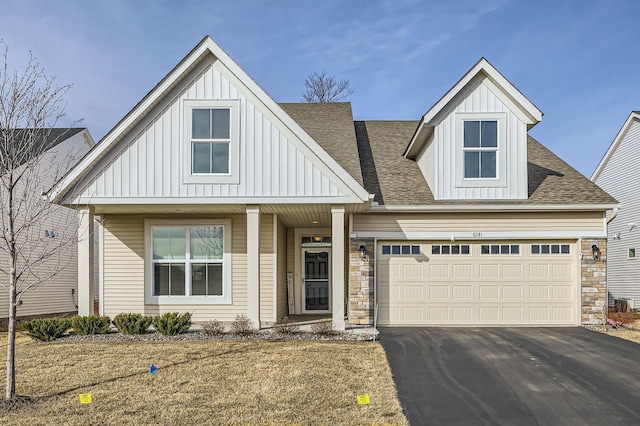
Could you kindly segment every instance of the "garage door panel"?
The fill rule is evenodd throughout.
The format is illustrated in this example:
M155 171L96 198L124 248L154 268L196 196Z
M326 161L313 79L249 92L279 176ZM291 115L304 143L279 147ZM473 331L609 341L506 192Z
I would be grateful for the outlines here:
M444 249L440 252L432 252L432 243L404 242L392 242L384 244L420 245L420 255L384 255L378 250L376 274L378 308L378 324L385 325L574 325L579 321L577 247L576 242L562 242L571 246L571 254L533 254L529 247L533 242L510 242L509 246L501 243L499 252L491 252L496 243L469 242L467 251L454 253L453 242L445 254L443 243L433 243ZM517 245L517 250L503 252L502 245L508 248Z
M450 276L449 270L451 265L445 264L429 264L428 269L429 267L429 278L435 279L444 278L449 278Z
M429 299L434 300L450 300L450 295L449 293L451 286L447 285L427 285L428 291Z

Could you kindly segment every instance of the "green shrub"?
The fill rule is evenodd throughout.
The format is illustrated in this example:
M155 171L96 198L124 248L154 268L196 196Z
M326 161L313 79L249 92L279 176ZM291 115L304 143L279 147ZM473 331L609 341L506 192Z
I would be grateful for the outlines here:
M120 313L114 318L113 323L120 333L131 335L136 334L144 334L152 322L152 318L150 317L139 314L131 313Z
M26 334L35 340L44 341L49 341L61 337L71 326L71 321L67 318L40 318L22 322L22 326L27 332Z
M225 333L225 327L222 321L216 320L206 321L201 324L204 334L208 336L219 336Z
M110 318L106 316L90 315L88 316L76 316L71 319L71 325L77 335L88 335L107 334L109 331L111 323Z
M171 336L185 333L191 325L191 313L185 313L181 315L176 312L172 313L167 313L161 316L153 317L152 323L157 332L164 335Z
M272 332L278 335L288 336L296 333L299 329L299 325L295 321L291 319L287 316L285 316L274 323L272 330Z
M250 335L254 333L253 323L250 319L243 315L237 315L234 320L231 324L231 332L236 335L241 336L246 336Z

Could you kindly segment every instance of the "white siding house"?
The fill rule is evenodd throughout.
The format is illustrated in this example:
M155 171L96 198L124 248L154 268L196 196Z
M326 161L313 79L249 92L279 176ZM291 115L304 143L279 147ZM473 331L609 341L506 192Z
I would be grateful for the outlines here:
M636 111L630 114L597 167L590 179L617 199L620 204L620 208L612 218L608 225L608 258L607 277L608 297L609 305L613 305L616 299L630 299L635 304L635 308L640 308L640 120L640 112Z
M104 315L132 312L153 315L170 311L192 311L194 321L230 320L244 314L259 327L269 326L285 315L331 318L338 330L350 325L379 323L387 325L572 325L596 321L603 309L605 260L591 252L592 245L606 252L605 212L615 206L615 200L528 135L527 130L541 121L542 113L483 58L418 121L354 121L350 103L277 104L210 38L206 37L51 190L50 200L77 209L80 221L79 314L91 313L94 297L91 216L101 216L99 297Z

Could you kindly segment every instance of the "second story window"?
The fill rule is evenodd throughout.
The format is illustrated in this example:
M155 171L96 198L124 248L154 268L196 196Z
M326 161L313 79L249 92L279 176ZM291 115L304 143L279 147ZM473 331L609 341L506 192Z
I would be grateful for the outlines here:
M228 174L230 169L230 146L231 142L230 133L230 108L195 108L191 110L192 116L191 144L192 160L192 168L191 172L194 174Z
M486 179L497 178L498 126L498 122L493 120L485 121L464 121L463 151L464 153L464 179Z

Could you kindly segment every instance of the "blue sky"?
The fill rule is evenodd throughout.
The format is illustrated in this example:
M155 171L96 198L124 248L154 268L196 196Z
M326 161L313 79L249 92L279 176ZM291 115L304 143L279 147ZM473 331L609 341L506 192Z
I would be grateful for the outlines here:
M391 119L417 120L481 57L485 57L545 114L542 121L529 133L581 172L589 177L631 110L640 110L640 2L635 0L528 1L524 0L379 1L375 0L169 1L1 0L0 37L10 46L9 61L19 70L30 50L49 74L57 76L59 82L75 85L65 98L69 120L81 119L97 141L113 126L208 33L277 102L300 102L305 76L321 70L350 81L355 92L350 98L356 120Z

